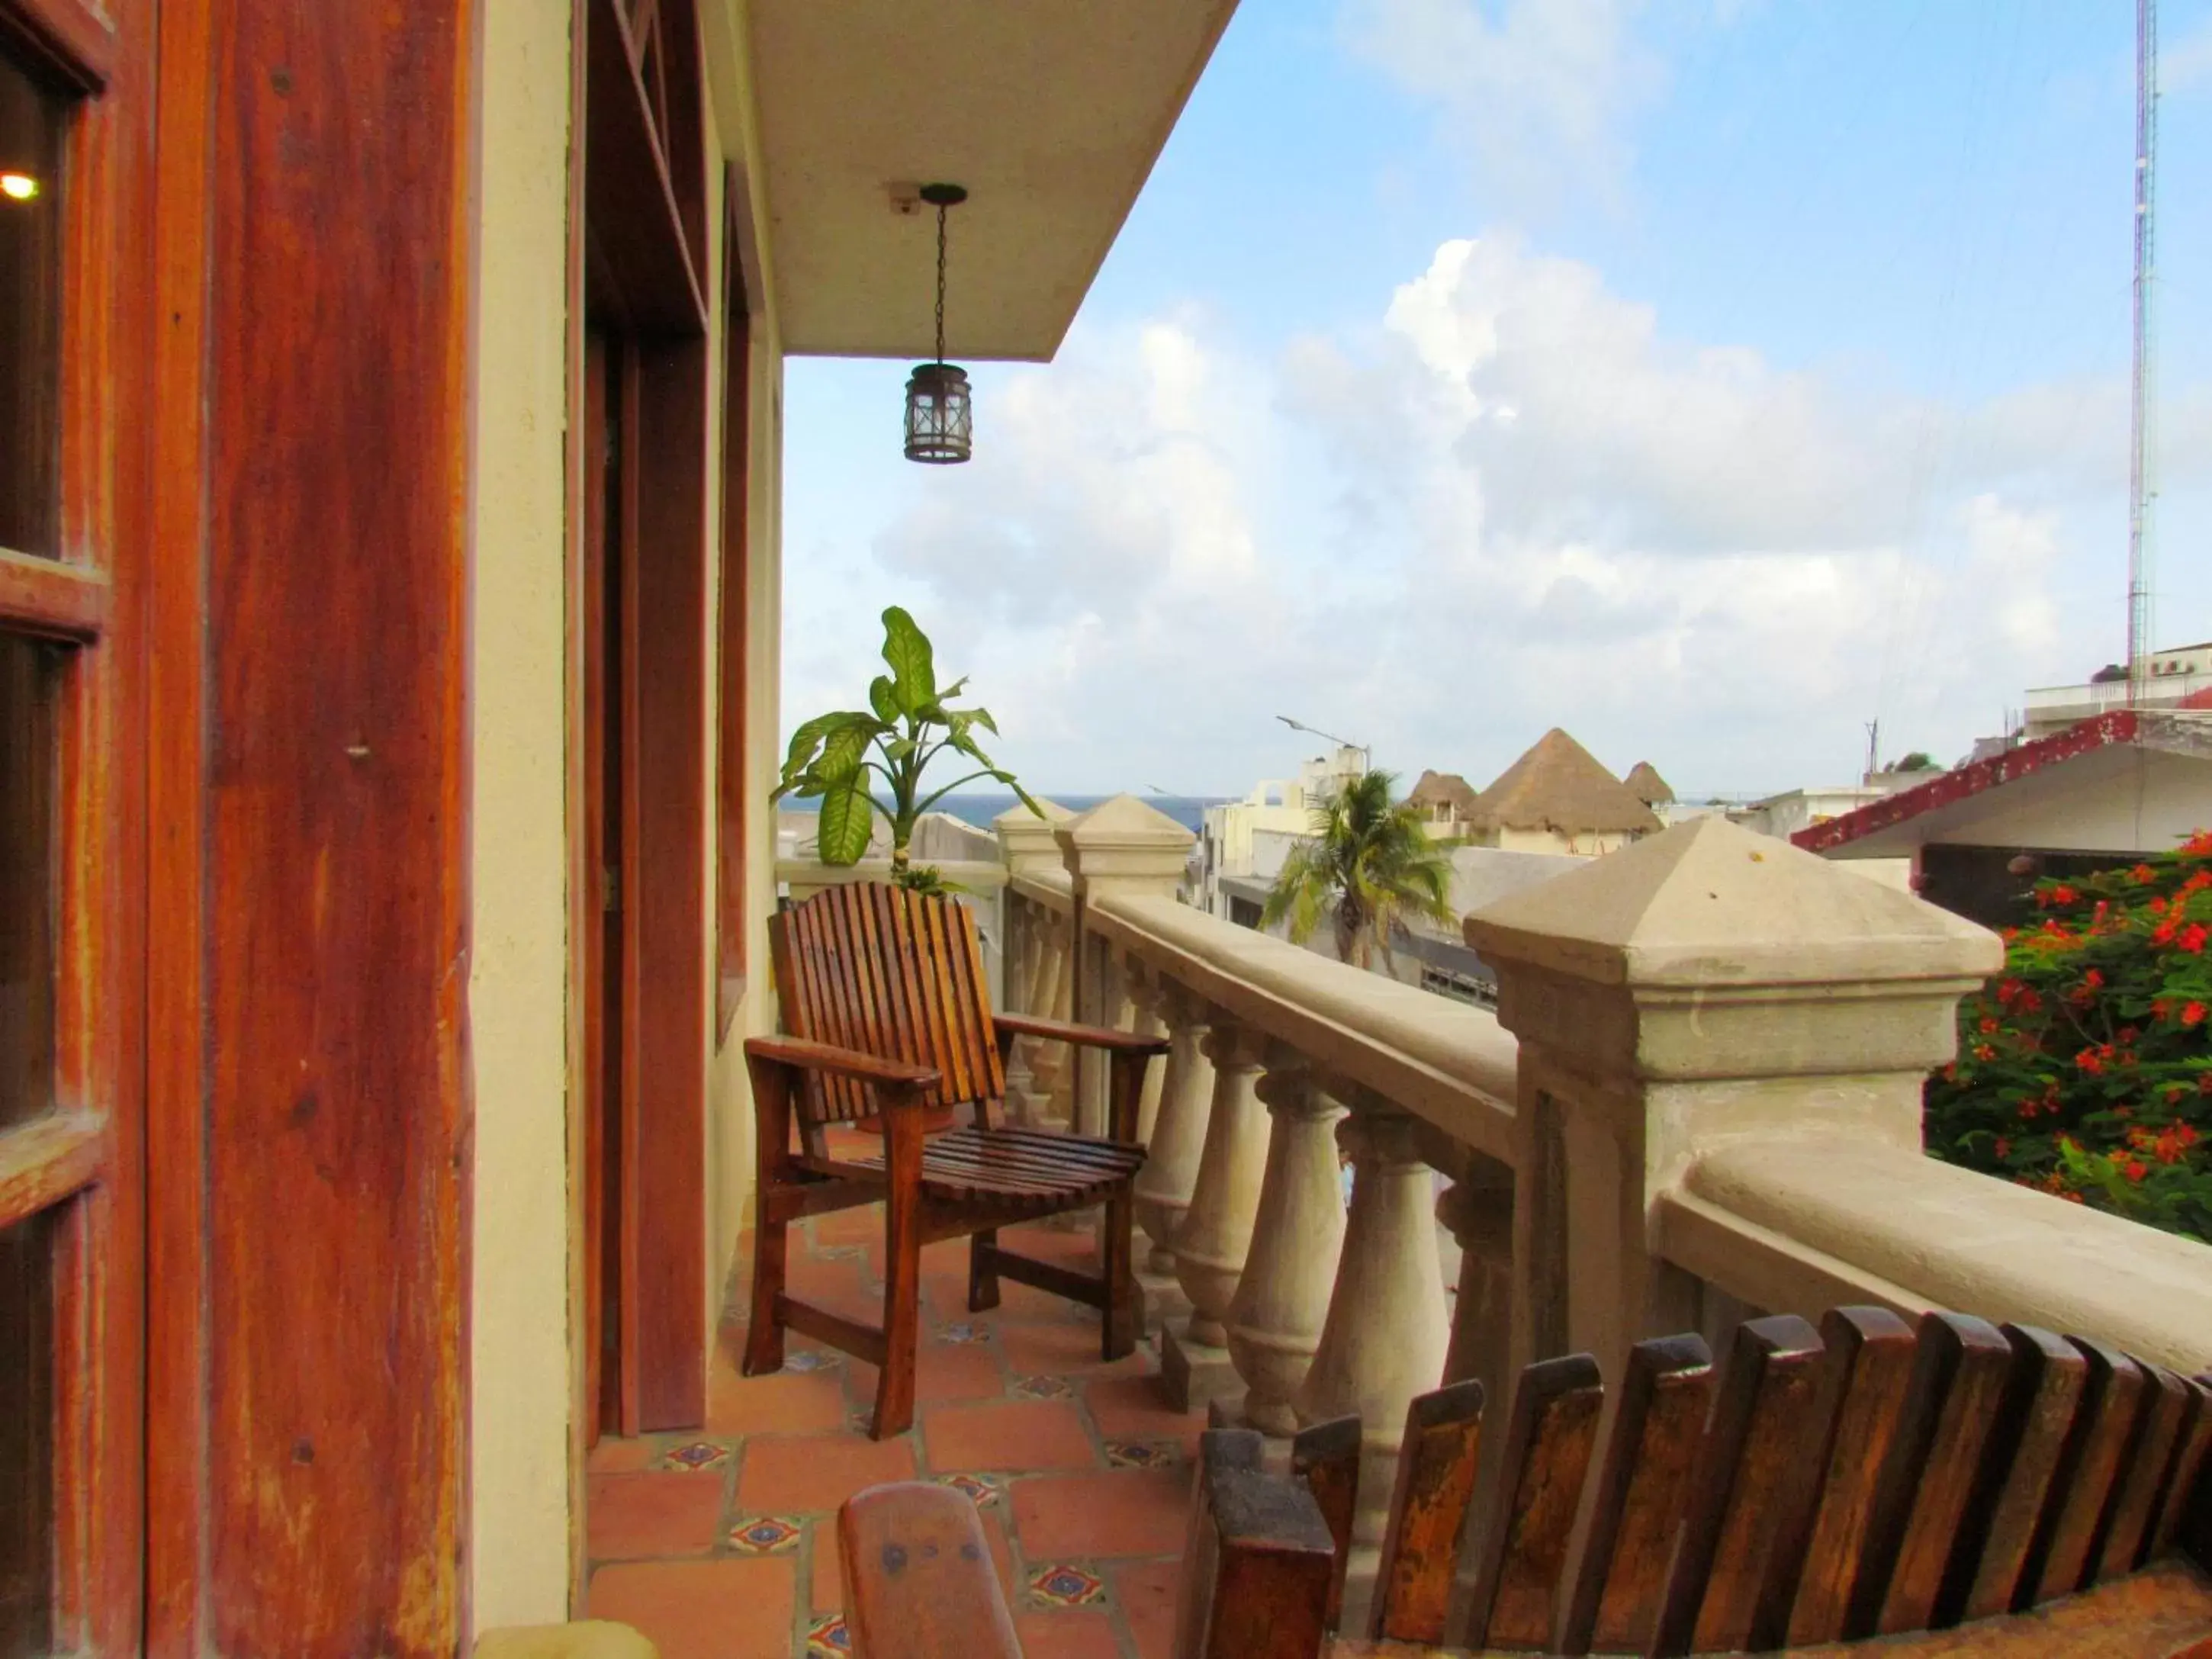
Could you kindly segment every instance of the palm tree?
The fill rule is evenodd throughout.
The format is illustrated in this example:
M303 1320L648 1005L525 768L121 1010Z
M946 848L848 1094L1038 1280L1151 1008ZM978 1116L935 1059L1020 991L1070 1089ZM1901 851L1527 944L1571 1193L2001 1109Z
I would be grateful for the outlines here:
M1392 802L1393 774L1370 770L1349 781L1313 810L1314 838L1295 846L1277 877L1262 913L1263 927L1289 918L1291 940L1304 944L1333 905L1335 950L1340 960L1368 968L1376 945L1389 962L1392 933L1412 914L1449 924L1456 919L1448 902L1451 873L1449 856L1431 842L1415 805Z

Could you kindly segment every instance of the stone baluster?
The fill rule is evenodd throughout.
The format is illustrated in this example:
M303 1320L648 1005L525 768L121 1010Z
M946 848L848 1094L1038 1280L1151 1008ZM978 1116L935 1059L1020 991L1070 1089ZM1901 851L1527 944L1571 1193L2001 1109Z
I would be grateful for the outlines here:
M1511 1399L1510 1372L1514 1171L1508 1164L1468 1152L1456 1162L1457 1176L1437 1203L1437 1218L1449 1231L1460 1249L1460 1270L1443 1377L1449 1382L1474 1378L1482 1382L1486 1399L1502 1402Z
M1038 964L1037 907L1008 886L1001 894L1007 941L1004 973L1004 1010L1025 1014L1033 1008L1034 984ZM1035 1087L1030 1066L1030 1044L1018 1041L1008 1046L1005 1071L1006 1100L1011 1106L1025 1106Z
M1205 1045L1214 1082L1205 1139L1189 1205L1172 1238L1178 1280L1192 1307L1188 1320L1166 1323L1162 1342L1163 1377L1179 1409L1192 1411L1237 1391L1241 1383L1227 1352L1225 1320L1244 1267L1267 1162L1268 1120L1254 1091L1266 1045L1262 1035L1215 1012Z
M1070 1121L1073 1069L1066 1043L1033 1039L1026 1063L1032 1079L1023 1121L1041 1127L1065 1128ZM1068 1000L1073 981L1070 922L1056 913L1047 909L1042 917L1045 936L1035 1011L1039 1017L1064 1021L1069 1018Z
M1149 1255L1138 1268L1148 1308L1164 1322L1189 1312L1190 1304L1177 1276L1173 1240L1190 1205L1206 1141L1213 1085L1212 1066L1205 1052L1211 1012L1205 1002L1164 975L1154 982L1158 1010L1171 1044L1164 1065L1158 1112L1147 1140L1148 1157L1133 1188L1138 1219L1152 1245Z
M1051 1015L1053 988L1061 968L1052 950L1055 932L1064 933L1065 923L1048 907L1015 893L1010 884L1007 901L1023 916L1022 970L1018 975L1010 967L1005 985L1008 1007L1014 1012ZM1077 816L1053 801L1039 800L1042 817L1018 805L994 819L1010 883L1023 876L1060 870L1063 858L1054 830ZM1048 1112L1049 1089L1038 1077L1038 1057L1051 1051L1048 1046L1026 1038L1012 1043L1009 1057L1006 1108L1014 1121L1034 1121Z
M1133 957L1122 958L1121 971L1127 1028L1138 1036L1156 1037L1167 1036L1159 980L1145 964ZM1148 1067L1139 1103L1137 1129L1138 1140L1149 1146L1152 1141L1166 1081L1166 1066L1157 1062Z
M1334 1131L1346 1109L1321 1086L1310 1061L1280 1044L1268 1046L1266 1073L1255 1089L1271 1119L1264 1177L1244 1269L1229 1310L1227 1348L1246 1391L1242 1417L1246 1425L1271 1435L1288 1436L1298 1427L1293 1405L1317 1348L1336 1277L1346 1223Z
M1408 1404L1442 1381L1449 1336L1433 1210L1431 1170L1420 1155L1415 1123L1407 1115L1364 1091L1349 1091L1350 1115L1337 1132L1353 1164L1353 1191L1340 1263L1318 1346L1294 1406L1301 1425L1356 1414L1362 1423L1362 1462L1343 1628L1361 1629L1387 1516Z

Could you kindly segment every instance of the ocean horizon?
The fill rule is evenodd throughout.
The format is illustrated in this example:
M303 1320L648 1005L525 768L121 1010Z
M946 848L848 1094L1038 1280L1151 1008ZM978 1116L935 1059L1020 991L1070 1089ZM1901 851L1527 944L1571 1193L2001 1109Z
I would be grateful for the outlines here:
M995 818L1018 804L1012 793L957 793L946 796L932 808L979 828L988 830ZM1197 835L1200 830L1205 808L1233 799L1229 797L1199 797L1144 794L1138 798ZM1081 812L1114 798L1113 794L1054 794L1048 799L1073 811ZM782 811L813 812L818 803L793 799L781 803Z

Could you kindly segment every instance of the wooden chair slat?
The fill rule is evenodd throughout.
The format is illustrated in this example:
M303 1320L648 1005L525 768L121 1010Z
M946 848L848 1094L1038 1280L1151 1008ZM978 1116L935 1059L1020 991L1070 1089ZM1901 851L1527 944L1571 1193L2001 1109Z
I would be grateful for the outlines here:
M1521 1378L1480 1539L1476 1575L1463 1641L1470 1647L1538 1652L1549 1650L1559 1612L1558 1600L1570 1540L1593 1452L1605 1395L1595 1358L1578 1353L1530 1365Z
M1201 1437L1200 1464L1194 1496L1189 1553L1176 1620L1177 1659L1317 1659L1326 1638L1325 1616L1334 1569L1334 1542L1314 1499L1302 1484L1264 1473L1261 1436L1250 1431L1212 1431Z
M1354 1415L1311 1425L1300 1431L1292 1440L1289 1466L1293 1478L1303 1483L1316 1502L1334 1540L1335 1559L1324 1624L1330 1631L1337 1628L1340 1616L1344 1583L1349 1562L1357 1505L1362 1437L1360 1420Z
M1711 1423L1698 1453L1698 1467L1662 1613L1650 1651L1657 1656L1738 1650L1748 1641L1762 1591L1776 1510L1791 1498L1790 1483L1797 1472L1796 1438L1812 1399L1821 1346L1818 1334L1801 1317L1785 1315L1753 1320L1738 1328L1719 1385Z
M2160 1501L2160 1512L2147 1545L2147 1559L2160 1559L2175 1547L2191 1498L2200 1492L2212 1495L2212 1376L2201 1376L2188 1382L2192 1401L2190 1424L2179 1443Z
M1815 1402L1803 1436L1802 1507L1773 1517L1777 1532L1753 1633L1753 1645L1809 1644L1841 1638L1865 1547L1881 1470L1901 1421L1917 1351L1914 1328L1894 1313L1876 1306L1830 1310L1819 1328L1826 1349Z
M2001 1328L2014 1352L2014 1369L1984 1450L1982 1468L1945 1576L1935 1620L1938 1626L1983 1619L2009 1610L2029 1559L2036 1532L2087 1385L2088 1361L2075 1346L2039 1328L2008 1324Z
M2135 1430L2146 1391L2147 1374L2132 1358L2094 1340L2076 1336L2069 1339L2089 1361L2089 1379L2084 1400L2054 1480L2052 1498L2039 1524L2037 1542L2014 1601L2015 1609L2073 1592L2087 1582L2095 1547L2110 1510L2121 1457Z
M1480 1382L1470 1379L1415 1398L1408 1406L1394 1492L1379 1561L1370 1616L1370 1633L1383 1639L1434 1643L1442 1639L1450 1606L1453 1578L1478 1471L1484 1395Z
M2012 1347L1994 1325L1970 1316L1941 1311L1926 1314L1919 1322L1915 1370L1897 1437L1891 1443L1869 1528L1869 1546L1853 1591L1844 1635L1854 1638L1926 1628L1934 1612L1953 1542L1966 1514L1984 1448L1999 1411L2013 1364Z
M1593 1504L1581 1565L1562 1634L1564 1654L1640 1651L1647 1646L1656 1626L1697 1449L1704 1433L1714 1383L1711 1354L1702 1337L1686 1335L1638 1342L1632 1349Z
M939 1485L903 1482L865 1489L842 1505L836 1522L846 1625L855 1659L896 1659L897 1655L958 1653L965 1659L1022 1659L1022 1649L1000 1587L976 1506L965 1495Z
M2145 1364L2145 1397L2133 1439L2123 1455L2110 1516L2096 1548L2086 1583L2101 1583L2136 1570L2193 1401L2185 1379L2162 1367Z

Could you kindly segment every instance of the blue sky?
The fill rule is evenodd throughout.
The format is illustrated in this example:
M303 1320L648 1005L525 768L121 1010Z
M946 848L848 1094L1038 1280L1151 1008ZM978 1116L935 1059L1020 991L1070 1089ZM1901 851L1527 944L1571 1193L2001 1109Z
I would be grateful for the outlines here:
M1303 751L1276 712L1370 743L1382 766L1462 771L1480 787L1551 725L1565 726L1617 771L1649 758L1683 791L1753 792L1850 779L1878 716L1886 756L1919 747L1954 760L2031 686L2081 678L2123 647L2134 6L2118 0L1245 0L1054 365L977 367L977 460L960 470L911 467L896 448L902 364L793 361L787 383L785 724L864 690L883 604L907 604L1000 720L1004 761L1043 790L1236 792L1293 769ZM2198 550L2212 506L2212 4L2166 4L2160 182L2161 453L2157 636L2168 645L2212 638L2212 563Z

